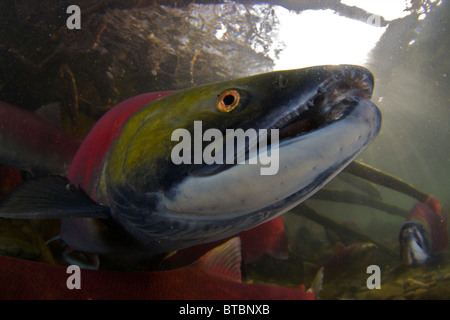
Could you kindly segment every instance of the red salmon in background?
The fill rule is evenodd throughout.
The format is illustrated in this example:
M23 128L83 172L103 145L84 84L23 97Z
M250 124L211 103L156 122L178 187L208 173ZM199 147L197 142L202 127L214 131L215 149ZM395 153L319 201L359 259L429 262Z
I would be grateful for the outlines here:
M0 299L162 299L176 299L205 300L210 299L219 300L272 299L281 300L292 299L310 300L314 299L314 293L310 291L306 292L302 284L296 289L271 285L242 283L240 267L241 262L240 239L236 237L210 251L191 265L170 271L148 272L132 272L110 271L79 270L79 282L76 279L78 271L72 271L62 266L51 265L5 257L0 257Z

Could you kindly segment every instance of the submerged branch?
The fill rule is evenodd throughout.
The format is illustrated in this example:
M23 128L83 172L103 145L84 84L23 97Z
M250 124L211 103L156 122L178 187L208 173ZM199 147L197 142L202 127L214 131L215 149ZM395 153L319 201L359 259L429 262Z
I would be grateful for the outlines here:
M362 241L363 242L370 242L378 246L380 250L390 255L394 256L398 255L394 251L365 234L353 229L342 223L337 222L322 215L317 212L309 207L303 204L302 204L294 208L290 212L296 215L302 216L321 225L326 228L334 232L340 236L343 240L345 242L349 243Z
M365 179L360 178L353 175L343 172L337 176L338 179L353 187L362 193L373 198L380 200L382 199L382 196L380 191L376 185L369 181Z
M423 203L428 197L430 195L418 189L412 185L394 176L377 169L370 166L357 161L353 161L352 163L345 168L345 172L349 173L372 182L391 189L405 194Z
M339 202L362 205L374 208L396 216L405 217L408 215L408 211L396 206L386 203L382 201L366 195L355 192L343 190L329 189L322 189L316 193L312 199L313 200L321 200Z

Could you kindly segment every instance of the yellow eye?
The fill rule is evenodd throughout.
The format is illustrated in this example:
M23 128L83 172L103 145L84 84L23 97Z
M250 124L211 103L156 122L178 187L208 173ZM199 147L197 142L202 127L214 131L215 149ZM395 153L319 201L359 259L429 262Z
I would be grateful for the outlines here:
M240 100L240 95L238 91L234 90L227 90L220 95L218 100L217 107L220 111L225 112L229 112L236 108L239 104Z

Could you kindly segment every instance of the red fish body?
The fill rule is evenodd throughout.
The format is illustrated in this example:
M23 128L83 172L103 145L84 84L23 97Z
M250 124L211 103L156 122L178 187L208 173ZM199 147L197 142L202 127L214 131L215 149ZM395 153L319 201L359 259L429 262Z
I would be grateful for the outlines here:
M242 232L237 235L241 238L242 255L243 263L248 264L257 260L265 254L277 259L288 259L288 242L282 217L278 217L252 229ZM225 239L220 241L195 246L178 251L164 262L164 267L171 269L174 268L184 266L195 261L208 251L222 244L229 239Z
M280 216L253 229L243 232L239 236L241 237L243 254L243 259L245 263L250 263L260 258L263 254L267 254L272 257L283 260L288 258L288 241L283 221Z
M427 199L424 203L419 203L414 206L407 218L408 221L418 221L426 226L429 231L431 242L431 248L430 248L432 252L441 252L445 250L447 245L448 238L447 233L447 217L441 214L441 210L439 202L435 196L431 195Z
M20 109L0 101L0 164L8 165L21 170L27 171L33 174L57 174L64 175L68 168L81 143L79 139L73 137L44 120L32 112Z
M97 200L96 188L99 180L105 157L115 137L125 121L140 108L155 100L173 93L175 91L165 91L163 92L155 92L142 94L128 99L120 103L103 115L91 130L76 154L71 163L67 176L70 182L84 190L93 200Z
M192 265L171 271L151 272L125 272L80 270L81 289L68 290L66 283L71 274L66 273L66 267L48 265L6 257L0 257L0 299L168 299L224 299L229 300L258 299L292 299L313 300L315 295L311 292L305 292L303 285L296 289L260 284L247 284L241 282L240 266L241 258L239 247L239 238L235 238L209 252Z

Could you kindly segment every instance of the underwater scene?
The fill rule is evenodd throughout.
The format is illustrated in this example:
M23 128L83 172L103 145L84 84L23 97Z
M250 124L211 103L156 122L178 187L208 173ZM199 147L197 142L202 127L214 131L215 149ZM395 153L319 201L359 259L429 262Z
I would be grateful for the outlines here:
M450 280L448 210L450 203L450 113L449 0L218 1L101 0L0 1L0 299L305 300L450 300Z

